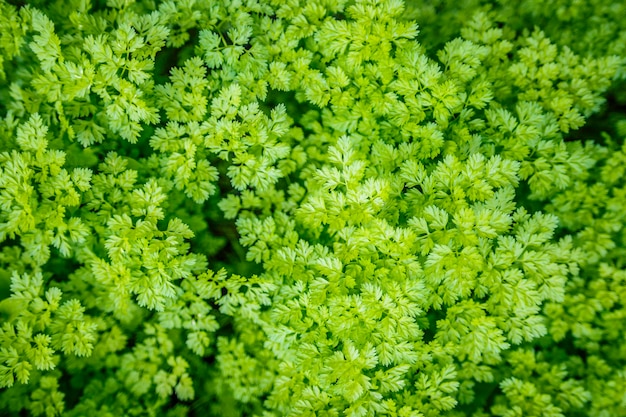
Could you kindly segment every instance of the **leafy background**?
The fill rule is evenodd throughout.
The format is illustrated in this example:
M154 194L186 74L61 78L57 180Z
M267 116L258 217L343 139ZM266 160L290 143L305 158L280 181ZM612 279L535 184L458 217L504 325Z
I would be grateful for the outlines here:
M413 416L626 416L625 271L626 132L625 105L626 32L620 23L626 7L622 2L584 1L320 1L46 1L0 2L0 409L6 415Z

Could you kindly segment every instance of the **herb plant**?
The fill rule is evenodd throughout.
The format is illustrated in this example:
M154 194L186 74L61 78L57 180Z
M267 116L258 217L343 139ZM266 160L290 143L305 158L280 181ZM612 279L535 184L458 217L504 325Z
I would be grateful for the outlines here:
M440 0L0 0L0 414L10 416L111 416L500 417L626 416L626 27L626 3L618 0L470 0L459 2Z

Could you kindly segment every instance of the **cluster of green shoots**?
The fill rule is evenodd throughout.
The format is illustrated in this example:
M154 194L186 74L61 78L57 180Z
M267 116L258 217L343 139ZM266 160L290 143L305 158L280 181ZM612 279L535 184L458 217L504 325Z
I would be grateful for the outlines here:
M437 417L626 417L626 27L626 2L605 0L405 0L0 0L0 415L12 416Z

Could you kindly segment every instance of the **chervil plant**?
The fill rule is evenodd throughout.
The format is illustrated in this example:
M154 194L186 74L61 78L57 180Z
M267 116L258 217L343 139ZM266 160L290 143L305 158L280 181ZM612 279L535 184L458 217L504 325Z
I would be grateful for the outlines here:
M433 1L393 0L0 0L0 414L10 416L438 417L503 417L626 416L626 36L624 1L504 0Z

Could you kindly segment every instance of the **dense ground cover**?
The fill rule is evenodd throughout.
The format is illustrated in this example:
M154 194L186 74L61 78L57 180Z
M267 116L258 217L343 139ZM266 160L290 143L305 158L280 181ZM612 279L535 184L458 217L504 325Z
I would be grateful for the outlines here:
M439 1L361 0L0 1L0 414L11 416L312 416L485 417L626 416L626 54L625 3L602 0Z

